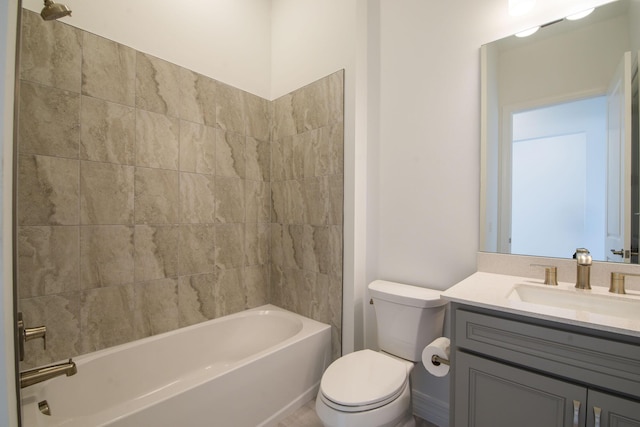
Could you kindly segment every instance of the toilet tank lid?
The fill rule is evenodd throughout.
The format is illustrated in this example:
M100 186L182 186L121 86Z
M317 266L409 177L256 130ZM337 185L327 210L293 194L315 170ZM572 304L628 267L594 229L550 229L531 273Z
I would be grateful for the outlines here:
M416 286L381 280L377 280L370 283L368 287L373 298L416 307L423 307L421 308L443 306L447 304L446 300L440 298L441 291Z

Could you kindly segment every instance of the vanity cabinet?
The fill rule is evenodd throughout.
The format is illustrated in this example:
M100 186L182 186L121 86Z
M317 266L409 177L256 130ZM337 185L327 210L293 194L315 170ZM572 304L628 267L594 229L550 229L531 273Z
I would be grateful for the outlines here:
M452 304L452 347L453 375L451 425L458 427L550 427L557 426L640 427L640 344L629 337L600 333L590 334L588 330L463 305Z

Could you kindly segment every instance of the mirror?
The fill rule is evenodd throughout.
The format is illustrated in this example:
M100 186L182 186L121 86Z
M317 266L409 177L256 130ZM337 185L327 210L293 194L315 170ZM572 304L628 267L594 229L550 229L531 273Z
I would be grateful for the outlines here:
M638 233L640 221L638 174L638 112L637 65L640 46L640 0L618 0L596 8L590 15L579 20L560 19L543 25L530 37L511 36L481 47L481 198L480 251L551 257L571 258L577 247L589 248L594 260L638 263Z

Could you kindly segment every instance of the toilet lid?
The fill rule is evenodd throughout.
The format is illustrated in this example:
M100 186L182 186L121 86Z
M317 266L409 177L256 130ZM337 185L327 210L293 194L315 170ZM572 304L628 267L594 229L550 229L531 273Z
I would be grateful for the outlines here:
M407 364L386 355L370 350L363 350L348 354L338 359L329 366L323 375L320 387L323 395L331 401L344 406L368 406L379 402L392 400L403 391L407 378Z

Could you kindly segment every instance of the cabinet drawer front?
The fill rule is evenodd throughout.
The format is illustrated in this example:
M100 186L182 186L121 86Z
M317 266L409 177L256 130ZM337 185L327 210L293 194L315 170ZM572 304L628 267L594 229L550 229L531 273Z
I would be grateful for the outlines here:
M566 330L552 328L473 312L457 308L455 315L454 339L457 347L480 353L512 363L537 370L561 375L566 378L590 384L636 397L640 397L640 345L634 345L581 334Z

